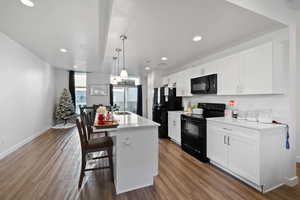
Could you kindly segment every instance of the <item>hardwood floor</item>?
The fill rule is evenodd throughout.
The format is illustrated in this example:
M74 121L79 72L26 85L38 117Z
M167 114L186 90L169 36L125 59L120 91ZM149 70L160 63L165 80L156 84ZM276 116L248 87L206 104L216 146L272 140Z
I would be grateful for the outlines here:
M103 170L92 172L88 172L81 190L77 189L78 180L80 171L80 149L79 140L76 129L64 130L50 130L22 148L0 161L0 199L3 200L51 200L75 199L86 200L94 199L111 200L198 200L213 199L218 200L227 199L234 200L243 199L252 200L256 199L293 200L300 199L300 184L292 188L285 186L281 187L265 195L258 192L216 168L210 165L201 163L181 150L177 145L170 141L166 140L160 140L160 165L159 163L160 175L156 177L154 186L130 192L116 196L113 185L110 181L110 177L109 170ZM298 176L300 175L300 165L297 166Z

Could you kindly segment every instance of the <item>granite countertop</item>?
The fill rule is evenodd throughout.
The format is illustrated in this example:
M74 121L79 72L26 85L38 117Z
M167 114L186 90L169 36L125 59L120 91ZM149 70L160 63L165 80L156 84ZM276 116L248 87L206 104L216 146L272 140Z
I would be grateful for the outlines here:
M277 124L270 124L258 122L253 122L245 120L241 120L232 118L233 119L227 119L224 117L218 117L216 118L207 118L207 121L219 122L220 123L237 126L258 130L268 129L279 128L285 127L285 125Z

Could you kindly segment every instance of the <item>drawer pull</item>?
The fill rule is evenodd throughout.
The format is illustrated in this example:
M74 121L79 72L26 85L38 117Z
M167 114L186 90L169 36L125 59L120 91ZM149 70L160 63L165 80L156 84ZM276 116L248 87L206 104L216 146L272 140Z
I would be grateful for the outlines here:
M227 143L230 147L230 137L228 137L227 139Z
M232 131L232 129L227 128L223 128L223 130L230 131Z
M226 136L224 134L224 144L226 144Z

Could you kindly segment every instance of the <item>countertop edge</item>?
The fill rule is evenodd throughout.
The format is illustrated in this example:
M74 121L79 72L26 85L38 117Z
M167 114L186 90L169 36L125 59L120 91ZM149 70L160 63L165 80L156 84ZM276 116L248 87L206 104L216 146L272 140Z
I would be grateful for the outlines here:
M265 130L277 128L283 128L287 127L285 125L277 124L268 124L273 126L271 127L257 127L249 126L234 122L235 121L231 121L227 120L229 121L224 120L224 118L222 117L219 117L215 118L208 118L205 120L209 121L221 123L230 125L235 126L237 126L250 129L257 130ZM262 122L261 124L263 124Z

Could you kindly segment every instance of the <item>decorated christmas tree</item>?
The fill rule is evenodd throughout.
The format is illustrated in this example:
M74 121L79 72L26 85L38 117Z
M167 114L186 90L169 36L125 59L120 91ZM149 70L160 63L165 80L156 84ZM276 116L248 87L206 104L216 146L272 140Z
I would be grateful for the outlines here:
M56 112L55 114L57 121L66 119L66 117L74 114L75 112L75 110L71 95L69 91L65 87L62 94L61 98L60 96L60 101L56 108Z

